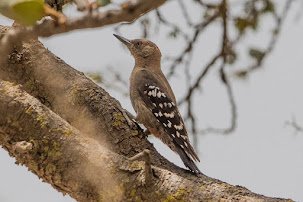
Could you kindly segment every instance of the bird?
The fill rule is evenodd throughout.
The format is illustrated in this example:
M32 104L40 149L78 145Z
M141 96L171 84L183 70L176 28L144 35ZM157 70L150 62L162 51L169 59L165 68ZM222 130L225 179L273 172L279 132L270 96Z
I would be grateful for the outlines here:
M137 115L138 116L134 117L135 121L144 125L148 131L167 145L170 149L178 154L186 167L196 174L200 174L201 172L196 165L194 161L201 161L190 143L185 125L177 106L176 99L171 87L161 69L161 52L156 44L147 39L138 39L130 40L118 35L112 34L129 49L135 60L135 65L130 76L130 97L132 105Z

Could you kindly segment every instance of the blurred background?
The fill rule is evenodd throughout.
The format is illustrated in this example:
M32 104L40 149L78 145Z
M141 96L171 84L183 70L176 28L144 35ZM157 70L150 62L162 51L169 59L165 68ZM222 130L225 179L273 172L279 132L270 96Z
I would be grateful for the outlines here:
M49 50L79 71L84 72L120 102L124 108L134 113L129 98L128 90L129 84L128 79L134 65L134 61L128 50L111 34L115 33L130 39L147 38L156 43L162 52L162 70L168 77L177 99L192 142L198 152L201 162L198 166L204 174L231 184L243 186L259 194L274 197L290 198L296 201L303 201L303 90L303 39L303 2L298 0L239 0L213 1L191 0L187 1L177 0L170 0L160 8L145 15L133 23L127 23L95 29L75 31L40 40ZM0 202L30 201L76 201L56 191L22 166L17 166L7 152L0 148ZM184 167L179 157L158 140L150 135L149 139L161 154L179 166ZM73 4L62 9L66 16L71 18L81 15ZM120 1L114 1L100 10L119 8ZM11 25L12 21L0 15L0 25Z

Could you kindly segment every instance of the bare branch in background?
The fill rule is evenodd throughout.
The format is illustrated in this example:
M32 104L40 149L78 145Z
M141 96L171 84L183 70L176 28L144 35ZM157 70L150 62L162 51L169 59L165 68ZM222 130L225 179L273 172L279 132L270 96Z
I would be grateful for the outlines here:
M189 41L189 36L184 32L182 30L179 26L166 20L159 10L160 9L156 9L156 16L159 24L160 23L161 23L165 25L166 26L170 27L172 30L171 35L175 35L176 34L180 35L187 41Z
M191 18L190 20L190 15L188 13L186 6L183 1L184 0L179 0L177 1L181 10L185 20L186 20L187 24L187 25L192 26L193 24Z
M222 21L223 33L222 42L221 57L223 57L223 61L221 66L220 69L219 68L221 80L226 87L227 91L227 93L231 108L231 121L230 126L224 129L212 128L208 128L201 131L199 132L204 133L211 133L209 132L216 133L227 134L232 132L236 129L237 113L237 107L235 102L233 93L229 78L225 71L225 67L228 62L228 57L230 54L230 46L228 34L228 30L227 21L228 15L227 4L226 0L223 0L222 3L221 9L222 17Z
M258 31L258 25L262 18L265 14L272 15L276 25L271 35L271 39L268 46L265 51L261 51L252 49L249 54L255 59L254 63L249 67L241 71L231 69L232 75L245 76L252 71L262 66L266 57L270 54L275 47L278 38L284 21L286 17L292 1L287 1L281 14L277 14L275 8L276 4L269 0L260 0L248 1L250 0L236 2L237 6L242 6L243 12L235 16L231 15L234 2L227 0L223 0L211 4L202 0L193 0L192 2L199 5L202 16L199 22L193 20L187 7L190 3L177 0L176 3L181 10L181 14L184 21L182 25L179 21L166 19L165 14L161 9L156 9L155 13L156 19L155 25L158 33L162 25L168 28L168 36L174 38L179 37L182 41L182 50L175 55L164 55L163 60L168 68L167 78L171 78L183 70L186 79L185 82L186 89L184 97L179 101L179 105L186 104L185 120L190 124L190 129L196 139L196 133L213 132L224 134L231 133L236 129L237 121L237 109L232 88L230 75L227 68L232 67L239 57L236 51L238 46L240 46L243 38L249 34L248 30ZM193 106L194 100L200 95L197 93L203 84L204 79L212 68L219 72L220 77L218 77L223 83L226 89L229 104L231 113L230 123L227 128L200 128L195 118L198 115ZM199 45L199 39L208 27L217 26L219 21L223 33L218 40L222 40L222 47L210 58L208 63L204 64L200 70L192 70L191 64L195 56L194 52ZM231 37L228 35L228 31L237 33ZM146 28L143 26L144 36L147 36ZM190 72L201 72L192 76ZM220 67L217 66L218 60L222 62Z
M212 8L214 5L213 4L205 3L204 0L194 0L194 2L195 2L201 5L201 6L205 8L205 7L210 8Z
M179 101L180 105L189 100L195 90L199 89L201 81L208 72L211 67L213 67L213 66L221 56L221 53L218 54L212 58L212 60L205 66L204 70L200 73L198 77L194 83L189 89L185 97Z
M170 71L167 76L169 78L174 74L176 67L182 63L184 58L187 54L193 50L193 47L198 38L198 37L205 28L209 25L218 17L219 13L215 13L214 15L206 19L206 20L195 26L196 28L192 38L188 41L187 40L187 45L183 51L178 56L173 59L173 62L170 67L169 66Z
M216 128L210 127L200 130L199 133L205 134L209 133L213 133L228 134L232 132L236 129L237 121L237 105L236 105L232 89L230 82L230 80L226 73L224 69L224 63L222 63L222 65L220 69L221 77L221 79L224 84L226 88L229 102L230 106L231 114L231 118L229 127L221 129L222 128Z
M188 89L191 85L190 81L192 80L190 73L190 67L193 55L193 52L190 52L187 56L187 58L184 64L185 66L184 71L186 79L186 86Z
M226 0L223 0L219 5L207 5L202 1L197 1L198 3L206 8L217 10L216 14L209 18L211 20L200 23L200 25L203 29L210 24L213 24L215 19L219 19L222 23L223 31L221 52L217 53L198 76L194 83L190 86L184 98L178 103L180 104L187 103L187 115L186 117L192 124L191 128L193 133L197 132L197 128L194 126L196 122L194 116L192 106L192 100L194 95L194 91L200 88L203 79L207 74L210 69L214 67L215 63L221 58L223 61L220 71L221 78L227 89L227 93L231 109L231 115L230 126L224 129L208 128L200 130L202 133L207 132L213 132L225 134L233 132L236 128L237 112L237 108L229 78L225 71L226 64L232 64L236 58L236 53L232 50L239 44L240 40L245 34L245 32L240 30L238 34L233 41L228 38L227 22L235 17L228 15L230 8ZM264 54L256 63L246 70L245 75L252 70L261 66L266 56L270 54L274 48L281 29L283 20L285 19L291 3L293 1L288 1L285 6L281 15L279 16L269 9L273 8L266 8L261 12L265 12L265 9L268 9L266 12L273 12L275 20L277 23L276 27L272 35L271 41ZM186 48L172 62L168 76L172 76L176 70L177 66L182 64L185 56L193 51L192 47L199 33L199 29L196 29L196 33L193 38L187 44ZM257 11L252 7L248 7L247 13L245 13L246 18L252 20L256 20ZM190 70L187 70L186 77L187 79L191 79L188 72ZM246 26L251 26L255 29L255 23L250 25L243 25ZM187 61L185 65L190 65ZM186 70L190 68L186 66Z
M276 25L271 35L271 39L268 46L265 51L253 50L250 51L250 53L255 59L255 63L248 67L243 70L238 71L234 72L234 75L241 78L241 77L245 77L251 72L261 67L264 62L264 61L270 54L273 50L275 46L280 35L281 29L290 7L293 0L288 0L285 4L282 14L280 16L276 14L274 16L276 23Z

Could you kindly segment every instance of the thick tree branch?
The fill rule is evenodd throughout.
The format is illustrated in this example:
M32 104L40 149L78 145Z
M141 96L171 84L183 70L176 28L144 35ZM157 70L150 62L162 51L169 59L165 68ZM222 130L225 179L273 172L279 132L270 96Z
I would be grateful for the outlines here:
M39 101L21 89L21 86L5 81L0 80L0 143L11 155L15 157L18 163L26 165L32 172L50 184L60 192L67 193L79 201L89 201L99 199L106 199L107 186L114 190L117 183L118 178L112 181L111 176L107 175L107 172L112 172L112 170L120 170L118 165L122 165L127 162L123 157L108 151L96 141L83 135L64 120L45 106ZM21 152L20 141L31 146L27 148L27 153ZM121 194L116 198L122 198Z
M71 126L64 120L45 106L38 100L22 90L20 84L19 86L6 81L0 81L0 115L0 143L12 156L16 157L18 163L24 164L29 167L31 171L50 184L60 192L67 193L79 201L106 201L114 199L118 201L126 200L134 190L144 189L144 172L141 172L143 166L141 162L134 162L127 160L124 156L118 155L108 150L93 139L82 134L77 130ZM160 180L157 189L161 193L167 194L168 185L163 185L164 181ZM158 168L154 168L158 175L167 175L167 171ZM136 196L146 200L150 194L143 196L138 193L131 197ZM20 147L28 144L32 145L22 149ZM158 194L159 199L166 195ZM181 188L176 187L175 191ZM188 180L183 181L180 185Z

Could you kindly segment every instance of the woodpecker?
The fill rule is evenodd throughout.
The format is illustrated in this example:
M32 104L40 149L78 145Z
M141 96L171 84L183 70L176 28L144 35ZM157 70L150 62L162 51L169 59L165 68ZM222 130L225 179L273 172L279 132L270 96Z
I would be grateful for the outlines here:
M130 97L132 105L137 115L135 118L136 121L144 125L149 131L151 133L158 138L180 156L185 166L189 168L193 172L197 174L202 173L195 164L194 161L200 161L196 153L190 143L184 123L177 107L176 100L170 85L168 82L161 69L161 53L156 44L146 39L141 39L129 40L121 36L114 34L115 37L125 44L135 59L135 65L130 77Z

